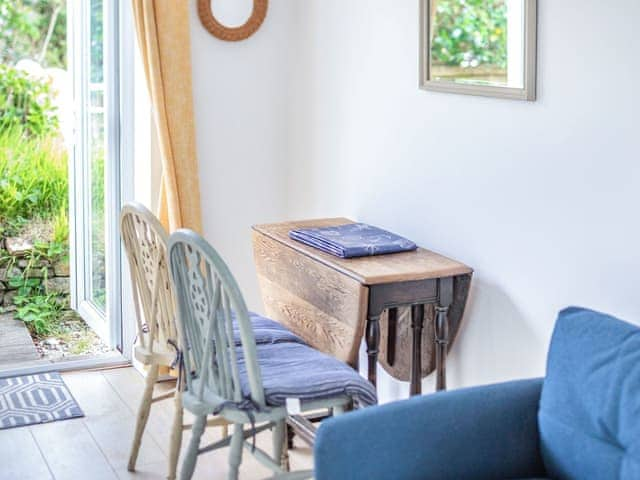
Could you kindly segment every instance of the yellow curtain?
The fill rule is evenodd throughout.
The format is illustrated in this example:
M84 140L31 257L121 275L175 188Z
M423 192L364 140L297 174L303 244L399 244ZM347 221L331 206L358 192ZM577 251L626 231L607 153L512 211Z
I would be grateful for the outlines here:
M201 216L198 165L196 154L191 71L189 8L192 2L168 0L132 0L136 30L155 119L162 160L162 181L158 216L169 232L185 226L201 233Z

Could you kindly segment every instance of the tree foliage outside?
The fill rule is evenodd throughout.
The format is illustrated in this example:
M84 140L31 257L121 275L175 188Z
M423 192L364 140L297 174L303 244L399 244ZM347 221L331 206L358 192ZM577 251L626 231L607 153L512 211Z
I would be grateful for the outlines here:
M12 65L24 58L29 58L35 60L43 66L65 68L66 64L66 0L0 0L0 63Z
M435 19L432 24L433 36L431 51L432 61L439 64L464 68L484 66L494 66L503 69L507 68L507 0L432 0L437 2Z

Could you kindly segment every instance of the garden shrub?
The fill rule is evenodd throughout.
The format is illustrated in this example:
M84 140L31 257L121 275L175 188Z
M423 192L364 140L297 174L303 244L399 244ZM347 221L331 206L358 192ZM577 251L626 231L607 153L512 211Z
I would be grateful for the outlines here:
M59 315L63 308L57 295L46 295L30 293L26 295L17 297L16 302L17 307L16 318L22 320L33 333L39 336L47 336L59 333L58 319Z
M5 65L0 65L0 130L4 131L19 128L31 136L40 136L57 133L59 128L59 123L56 114L56 108L52 101L52 95L49 84L43 80L32 78L24 71Z

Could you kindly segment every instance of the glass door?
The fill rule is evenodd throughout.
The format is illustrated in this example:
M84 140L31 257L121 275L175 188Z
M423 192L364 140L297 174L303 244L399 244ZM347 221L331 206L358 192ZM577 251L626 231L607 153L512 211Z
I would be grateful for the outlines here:
M121 108L124 88L127 84L120 68L122 47L120 2L112 0L71 0L72 25L70 38L76 120L75 142L72 163L71 216L72 232L71 259L75 274L73 289L73 306L91 327L107 344L122 351L121 296L121 256L118 229L118 216L122 200L123 146L122 125L125 109Z

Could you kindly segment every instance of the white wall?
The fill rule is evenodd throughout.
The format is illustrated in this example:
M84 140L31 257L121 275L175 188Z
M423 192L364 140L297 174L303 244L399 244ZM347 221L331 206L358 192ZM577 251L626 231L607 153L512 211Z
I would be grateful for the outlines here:
M640 324L640 229L637 212L640 204L640 159L638 153L638 94L640 37L635 33L640 4L637 0L596 1L592 0L539 0L539 101L529 103L425 92L418 89L418 0L272 0L266 25L247 42L234 45L217 42L205 34L194 19L194 82L207 233L227 256L253 302L257 298L247 228L250 223L281 218L344 215L394 230L427 247L470 264L476 271L464 325L451 356L449 375L451 387L543 374L546 350L556 312L569 303L605 310ZM383 399L405 394L406 387L384 380ZM251 202L240 200L237 192L258 188Z
M252 224L279 220L285 215L286 129L285 91L282 87L286 82L287 46L290 39L291 14L287 8L287 1L270 1L268 16L259 31L247 41L232 43L220 41L204 30L197 16L195 1L192 1L192 48L193 80L197 143L201 178L202 206L205 236L213 243L230 265L243 288L248 304L254 308L261 304L252 259L250 228ZM248 0L214 0L215 15L226 25L241 24L250 13L252 2Z

